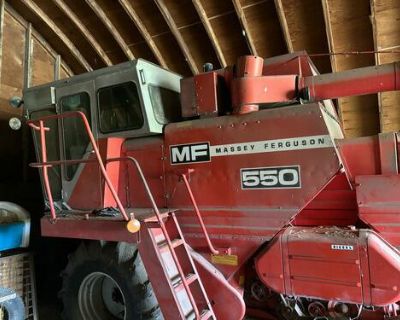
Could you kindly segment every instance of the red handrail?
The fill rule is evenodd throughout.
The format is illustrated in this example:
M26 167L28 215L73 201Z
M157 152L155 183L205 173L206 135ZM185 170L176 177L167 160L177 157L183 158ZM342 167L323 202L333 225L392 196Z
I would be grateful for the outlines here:
M109 178L94 137L85 114L80 111L73 111L64 113L46 116L39 119L31 120L27 121L27 124L35 130L40 132L42 162L34 164L37 166L42 167L43 171L43 176L46 194L49 201L51 218L56 221L56 215L48 177L48 167L57 163L58 162L47 162L47 155L46 144L45 131L50 131L50 128L44 127L44 123L46 120L76 117L81 119L84 125L87 134L91 143L101 171L104 178L123 217L126 221L130 220ZM64 161L60 160L58 164L63 164ZM86 160L71 160L74 161L80 161L84 162ZM39 126L35 124L39 122Z
M199 209L196 201L187 178L187 173L182 173L181 176L184 182L190 198L194 208L197 217L201 228L205 238L208 246L212 254L216 255L221 254L219 250L215 249L210 239L206 228ZM190 173L194 171L193 169L189 169L188 173Z
M192 293L189 287L187 280L175 251L168 233L163 220L153 196L147 181L140 166L138 162L135 158L131 157L121 157L119 158L111 158L106 160L106 162L119 161L129 161L134 164L141 179L143 183L145 190L155 214L161 228L164 236L167 242L167 244L177 268L180 276L182 280L183 285L191 303L196 316L196 319L200 319L200 314L196 304Z

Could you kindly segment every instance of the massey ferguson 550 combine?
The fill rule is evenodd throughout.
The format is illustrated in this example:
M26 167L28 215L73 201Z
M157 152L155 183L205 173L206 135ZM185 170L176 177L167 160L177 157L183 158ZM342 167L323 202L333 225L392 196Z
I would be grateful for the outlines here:
M320 76L305 52L267 59L251 56L241 57L235 66L216 71L210 70L186 79L141 59L26 90L24 100L28 123L33 129L38 161L31 166L40 168L47 211L41 222L43 236L84 239L83 243L71 257L64 273L62 296L66 319L218 319L227 320L242 319L246 314L265 319L400 319L400 212L399 139L396 133L345 140L331 99L400 89L400 64L391 64L371 67Z

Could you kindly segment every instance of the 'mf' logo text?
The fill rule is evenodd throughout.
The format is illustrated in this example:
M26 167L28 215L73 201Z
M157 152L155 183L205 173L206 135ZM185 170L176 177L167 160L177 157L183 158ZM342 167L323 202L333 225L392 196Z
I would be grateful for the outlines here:
M181 164L199 162L206 162L210 161L210 148L209 143L197 143L195 144L178 145L170 146L170 154L171 164Z

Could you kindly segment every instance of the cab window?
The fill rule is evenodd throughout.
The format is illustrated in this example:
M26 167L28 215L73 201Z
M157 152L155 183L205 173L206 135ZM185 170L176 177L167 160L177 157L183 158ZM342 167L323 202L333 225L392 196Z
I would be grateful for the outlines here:
M101 133L108 133L136 129L140 129L144 123L144 119L142 114L138 92L136 85L132 82L130 82L103 88L98 90L98 103L99 107L100 129Z
M157 122L161 124L166 124L172 122L176 122L181 119L181 115L180 98L179 93L159 86L149 85L149 90L150 98L154 112L155 117Z
M80 117L72 117L70 118L64 118L62 124L63 122L64 151L66 160L71 160L82 159L86 151L89 142L89 138L84 125ZM60 103L62 112L79 111L83 112L90 123L90 98L88 93L84 92L63 97L60 99ZM66 166L66 178L68 181L72 179L79 165L77 164Z

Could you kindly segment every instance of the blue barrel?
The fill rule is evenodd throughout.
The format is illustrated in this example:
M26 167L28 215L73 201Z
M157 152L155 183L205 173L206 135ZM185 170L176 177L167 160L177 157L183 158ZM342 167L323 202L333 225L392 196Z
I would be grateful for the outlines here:
M13 203L0 201L0 251L18 248L29 247L30 227L30 216L28 212L21 207Z

